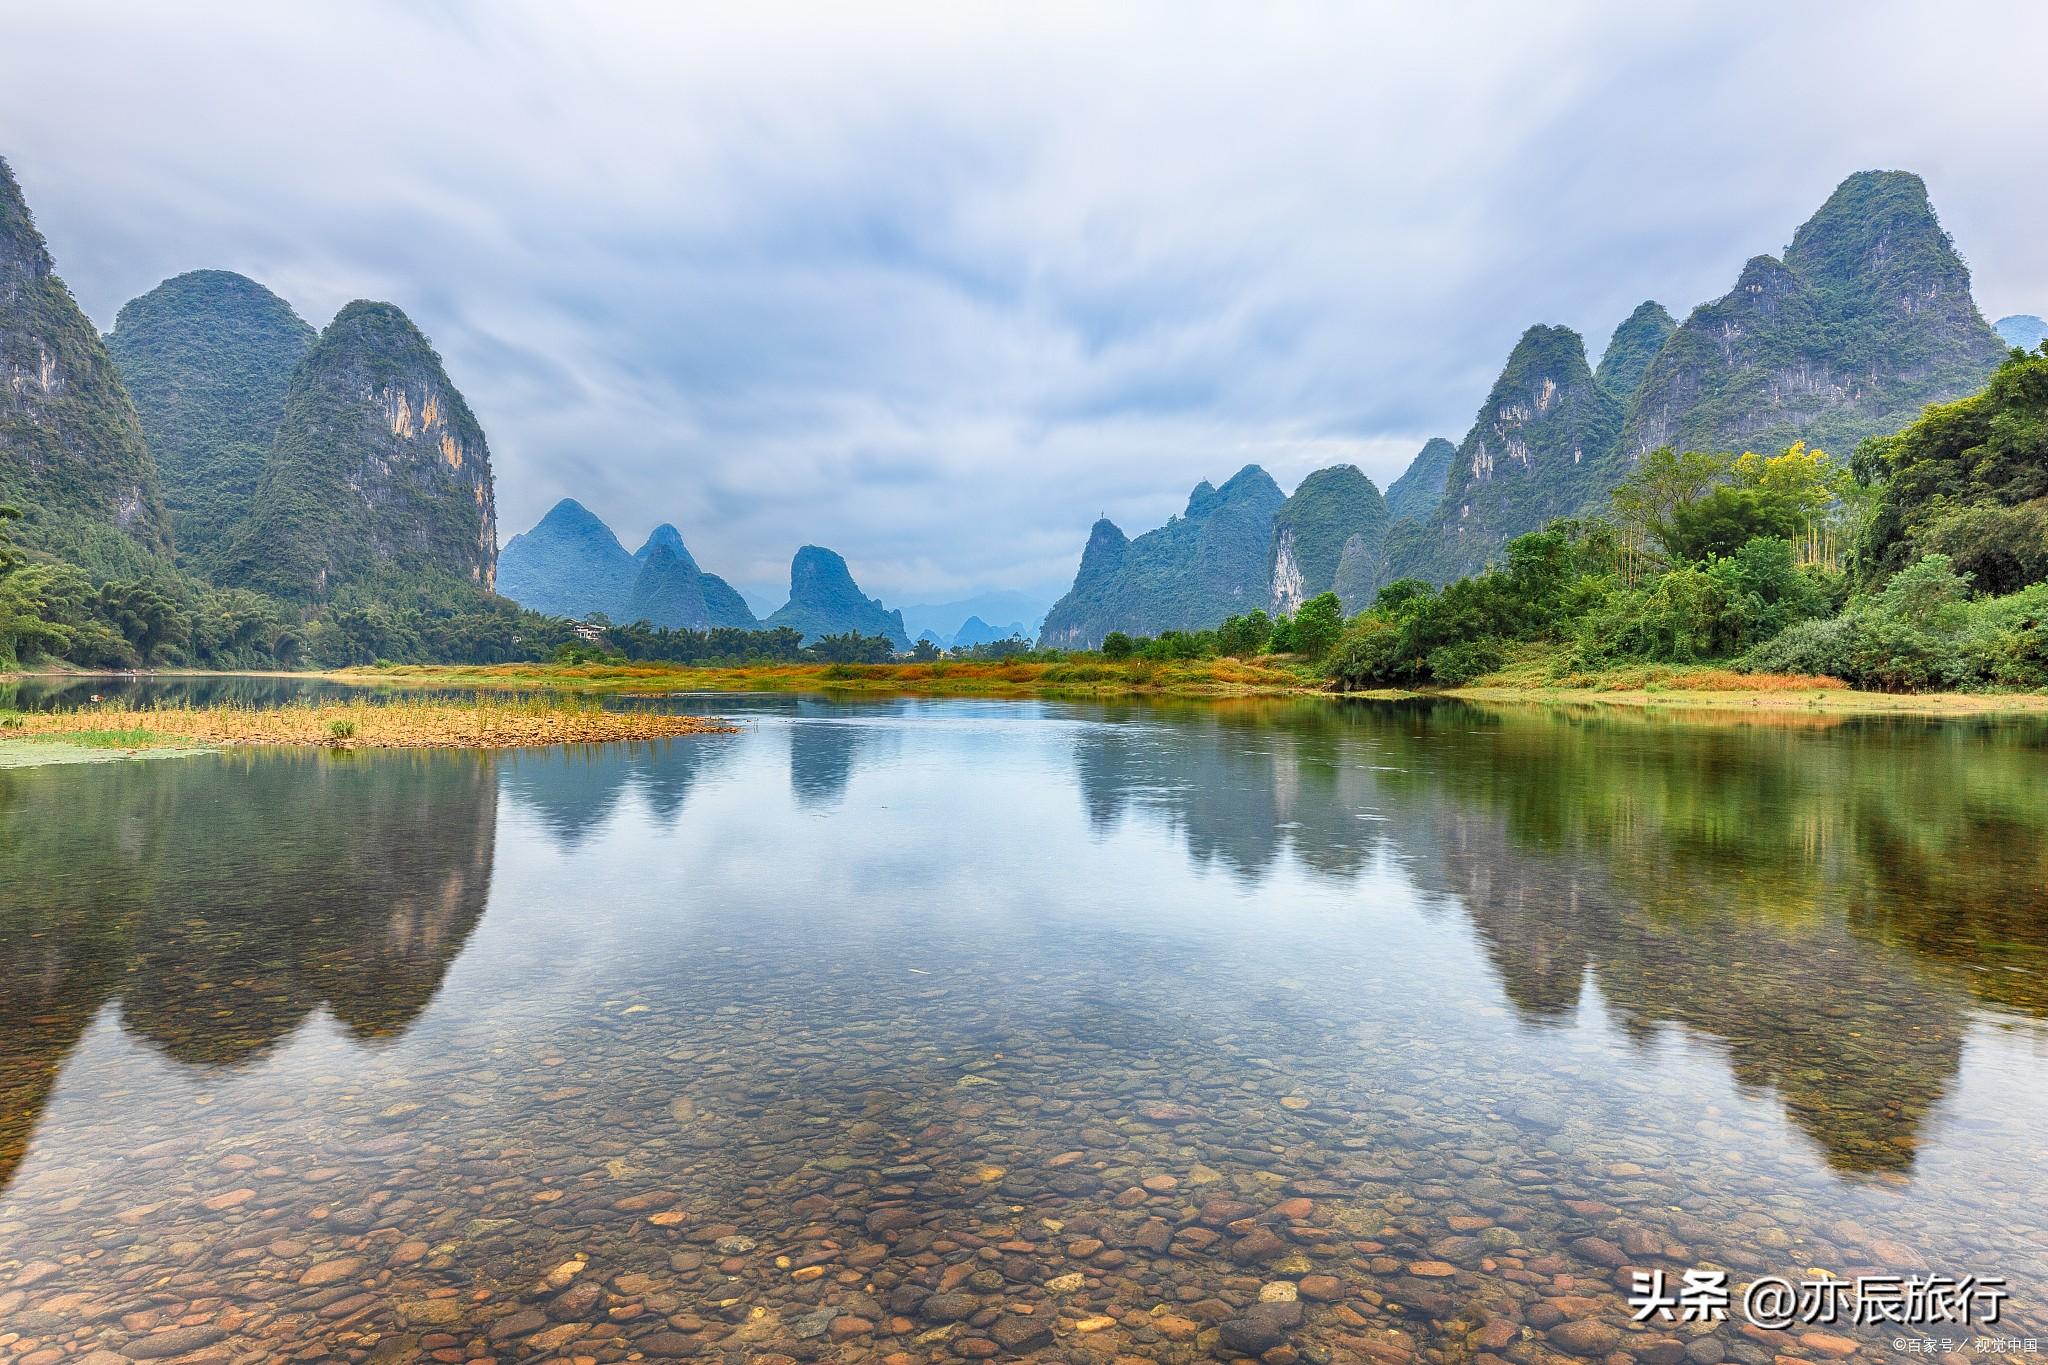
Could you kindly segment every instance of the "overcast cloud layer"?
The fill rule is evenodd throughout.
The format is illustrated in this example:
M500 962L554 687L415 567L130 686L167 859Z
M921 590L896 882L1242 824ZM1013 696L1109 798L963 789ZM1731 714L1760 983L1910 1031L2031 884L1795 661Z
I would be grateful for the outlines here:
M1968 261L1986 315L2048 311L2048 6L1927 4L1203 7L382 5L13 4L0 24L0 137L72 290L103 329L126 299L187 268L233 268L275 288L317 326L356 296L397 302L428 332L487 429L505 538L575 495L635 543L655 521L674 520L701 561L773 606L799 543L840 549L867 590L897 603L1010 586L1057 596L1098 513L1136 534L1178 511L1190 486L1256 460L1288 487L1320 465L1354 461L1385 487L1427 436L1461 437L1513 340L1535 321L1576 326L1592 348L1644 297L1683 313L1729 288L1747 256L1780 249L1842 175L1868 167L1918 170Z

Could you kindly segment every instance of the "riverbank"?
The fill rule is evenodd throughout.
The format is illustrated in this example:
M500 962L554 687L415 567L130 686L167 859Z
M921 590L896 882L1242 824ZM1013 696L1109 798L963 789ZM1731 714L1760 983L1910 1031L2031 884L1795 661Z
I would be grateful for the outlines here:
M1050 662L954 662L874 664L786 664L716 667L654 663L604 664L385 665L320 673L191 673L11 675L79 682L98 676L123 679L248 678L324 681L368 689L661 696L695 692L813 692L857 695L1059 700L1312 698L1336 696L1318 670L1304 661L1212 659L1172 662L1081 658ZM1591 706L1673 712L1839 715L1963 716L2048 714L2048 694L2019 692L1892 694L1852 690L1836 679L1816 676L1744 674L1710 666L1630 665L1589 673L1562 671L1549 659L1530 658L1460 688L1422 692L1387 689L1347 694L1351 699L1408 700L1444 698L1492 704ZM532 744L583 740L535 738ZM590 739L642 737L605 734Z
M553 697L484 698L462 703L409 698L382 701L295 703L272 707L98 704L73 710L15 713L0 716L0 745L14 767L35 761L34 746L47 744L110 755L137 755L157 750L250 745L340 748L432 748L501 749L659 739L710 733L733 733L734 727L714 719L642 709L608 710L588 701Z
M2040 693L1883 693L1854 690L1836 678L1808 675L1740 673L1711 666L1627 665L1589 673L1556 673L1538 661L1479 678L1473 684L1436 694L1472 702L1617 707L1652 711L1829 715L1965 716L2048 714L2048 696Z
M468 666L394 665L338 671L317 676L362 686L405 685L442 688L545 689L623 693L661 693L707 691L814 691L959 697L1052 698L1301 696L1324 692L1325 679L1307 663L1210 659L1170 662L1137 660L1111 661L1097 658L1042 662L955 662L872 664L780 664L730 667L705 667L656 663L563 665L511 664Z

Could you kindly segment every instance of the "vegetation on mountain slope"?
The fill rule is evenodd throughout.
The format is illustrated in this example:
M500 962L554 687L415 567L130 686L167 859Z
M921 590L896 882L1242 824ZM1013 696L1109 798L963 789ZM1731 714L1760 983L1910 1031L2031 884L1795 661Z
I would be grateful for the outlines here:
M343 307L296 370L252 513L225 560L228 578L288 600L325 600L348 586L372 588L389 601L422 593L444 600L487 593L493 586L498 551L491 460L483 431L427 340L397 306L360 300Z
M877 599L866 598L854 581L843 558L831 550L809 545L800 548L792 560L789 601L766 619L765 627L795 629L808 642L848 634L885 637L896 649L907 651L912 647L899 613L888 609Z
M1353 465L1339 465L1310 473L1274 514L1267 570L1272 611L1291 612L1307 599L1334 588L1341 562L1350 560L1354 577L1372 573L1390 520L1385 502L1374 483Z
M156 468L131 399L100 337L54 272L53 262L10 167L0 158L0 499L22 512L17 534L25 543L101 574L143 572L172 550L171 528Z
M1458 447L1443 437L1431 437L1413 458L1405 470L1387 489L1384 500L1391 521L1426 521L1442 500L1450 466L1456 457Z
M283 412L292 373L318 336L283 300L253 280L227 271L205 270L178 275L123 306L105 343L135 404L173 522L179 564L210 576L251 510Z
M1184 514L1130 541L1108 520L1096 523L1072 589L1047 614L1039 643L1054 648L1088 648L1100 643L1111 631L1146 633L1212 627L1233 610L1263 606L1269 597L1268 558L1274 515L1286 499L1269 475L1257 465L1247 465L1219 488L1204 481L1191 492Z

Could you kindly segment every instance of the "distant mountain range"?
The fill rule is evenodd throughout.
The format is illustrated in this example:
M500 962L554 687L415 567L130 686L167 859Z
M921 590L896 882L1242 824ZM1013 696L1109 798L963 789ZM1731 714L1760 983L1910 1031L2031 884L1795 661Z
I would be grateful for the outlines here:
M2010 346L2036 344L2046 328L2031 315L2003 319L1995 333L1972 302L1968 270L1936 217L1920 177L1901 171L1850 175L1796 233L1784 256L1752 258L1731 291L1676 323L1662 305L1646 301L1617 327L1596 369L1589 365L1580 334L1561 326L1531 326L1519 339L1461 442L1432 438L1380 501L1363 475L1344 467L1313 473L1285 500L1255 465L1232 479L1228 522L1212 527L1218 493L1202 484L1183 516L1132 541L1106 519L1092 528L1073 587L1048 616L1041 640L1048 645L1093 645L1112 629L1138 634L1207 627L1256 605L1284 611L1324 588L1337 591L1350 612L1365 606L1381 584L1409 575L1441 583L1484 567L1508 540L1556 518L1596 509L1642 454L1665 443L1693 449L1774 451L1802 439L1845 460L1863 439L1897 430L1931 404L1979 390ZM1250 566L1253 545L1264 551L1261 569Z
M722 579L699 568L673 525L658 525L637 552L629 554L603 521L573 499L562 499L529 531L513 536L499 555L498 593L532 610L578 620L600 613L621 625L641 620L671 629L756 628L758 621L739 594Z
M1000 638L1007 638L1012 627L1028 639L1035 639L1046 613L1046 599L1024 592L1002 590L981 593L947 602L908 604L900 608L906 627L916 639L928 637L943 647L950 647L970 617L993 623L1005 633Z
M336 602L482 604L493 591L541 612L699 628L758 624L739 592L699 566L674 527L660 526L634 555L589 511L567 499L499 554L491 454L484 430L424 335L395 304L356 300L317 332L258 281L217 269L182 273L128 303L102 339L65 289L11 170L0 160L0 500L23 508L22 543L104 577L181 570L197 581L255 588L307 614ZM897 612L862 594L840 555L807 545L792 560L790 600L768 618L809 637L857 630L908 647L912 633L963 645L1033 627L1049 646L1092 646L1110 631L1196 630L1254 608L1282 613L1327 590L1355 611L1386 581L1411 574L1440 582L1486 565L1506 541L1555 517L1597 508L1643 453L1658 446L1773 450L1802 438L1845 458L1862 439L1895 430L1929 403L1976 392L2009 347L2039 345L2048 327L2029 314L1987 325L1971 298L1969 276L1915 175L1869 171L1846 178L1779 256L1755 256L1728 293L1678 320L1647 301L1616 328L1596 367L1573 329L1543 324L1524 331L1461 441L1431 438L1385 494L1351 465L1315 471L1288 497L1258 465L1192 491L1182 514L1132 539L1108 519L1092 527L1072 588L1042 617L1024 594L992 594Z
M2000 338L2009 346L2031 351L2039 347L2043 340L2048 338L2048 323L2038 316L2021 314L2008 316L1998 320L1993 326Z

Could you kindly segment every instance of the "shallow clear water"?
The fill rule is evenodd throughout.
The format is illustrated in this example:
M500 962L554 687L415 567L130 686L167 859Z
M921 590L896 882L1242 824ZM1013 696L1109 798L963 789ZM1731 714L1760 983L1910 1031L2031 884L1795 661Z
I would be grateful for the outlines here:
M1630 1321L1629 1270L1726 1266L1734 1278L1867 1270L2006 1276L2003 1335L2048 1337L2048 732L2033 724L1878 721L1695 726L1628 715L1319 703L1165 707L703 698L747 723L738 736L516 755L245 754L0 774L0 1350L267 1358L871 1358L1208 1359L1239 1354L1260 1291L1304 1304L1272 1359L1401 1361L1623 1354L1654 1363L1893 1354L1893 1329L1829 1325L1826 1338Z

